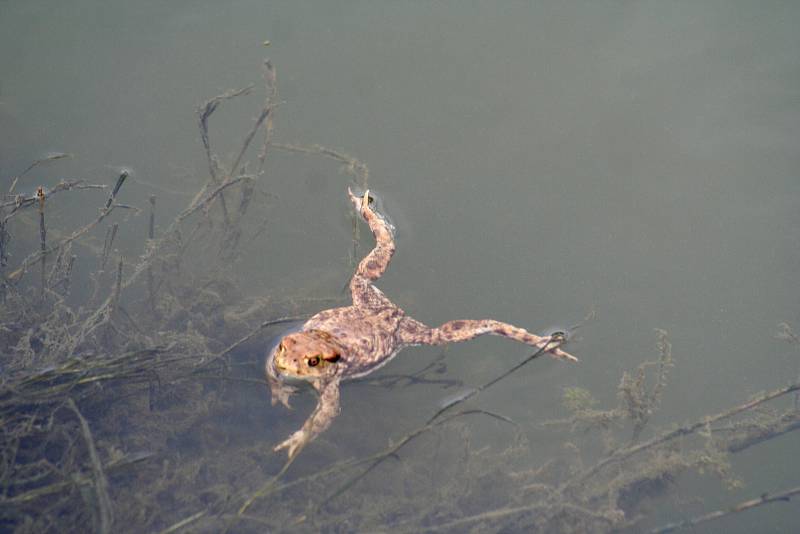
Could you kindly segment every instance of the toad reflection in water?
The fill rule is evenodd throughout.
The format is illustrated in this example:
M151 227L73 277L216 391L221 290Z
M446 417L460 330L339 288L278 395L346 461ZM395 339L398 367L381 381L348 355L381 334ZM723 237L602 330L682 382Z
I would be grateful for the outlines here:
M433 329L412 318L392 302L373 284L385 271L395 250L392 227L371 207L368 191L359 197L348 191L351 201L368 224L377 242L375 247L360 263L349 284L353 303L349 306L321 311L309 319L299 331L286 335L268 357L266 365L267 378L271 389L273 405L280 402L289 408L289 397L295 389L285 383L286 379L307 380L319 394L318 404L301 428L275 447L276 451L286 448L290 460L307 444L327 428L340 411L339 396L340 382L345 379L362 377L384 365L404 347L414 345L440 345L468 340L486 334L504 336L547 351L552 357L577 362L575 357L561 350L554 336L540 337L512 325L493 320L453 320Z

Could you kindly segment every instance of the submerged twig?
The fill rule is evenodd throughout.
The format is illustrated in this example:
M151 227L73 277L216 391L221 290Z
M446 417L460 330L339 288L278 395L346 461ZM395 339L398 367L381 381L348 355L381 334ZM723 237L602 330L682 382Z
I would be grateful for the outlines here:
M98 531L105 534L109 532L113 521L113 517L110 499L108 493L108 483L103 470L88 423L81 413L73 400L70 397L67 401L68 406L75 414L79 421L89 454L91 464L94 478L94 485L96 492L99 520L99 524Z
M106 236L104 242L100 263L100 270L103 271L104 269L114 241L118 231L119 223L115 223L107 228Z
M113 200L118 192L124 180L121 175L118 179L115 187L116 193L112 193L110 200L113 202L107 204L95 220L75 231L70 235L50 247L32 254L25 258L18 269L8 275L8 279L15 282L20 279L30 266L40 260L40 258L61 247L65 246L79 238L91 230L103 221L107 217L111 214L115 207ZM122 175L127 175L125 171ZM10 214L6 219L11 216Z
M208 100L197 110L201 132L201 137L208 164L210 176L214 182L218 182L217 173L217 168L213 158L209 136L208 121L221 102L235 98L244 95L249 94L255 86L252 84L243 88L228 91L219 95L215 96Z
M276 71L270 60L268 58L264 63L264 67L263 76L267 93L265 104L265 109L268 110L264 131L264 140L260 151L258 155L259 166L257 172L262 174L268 151L271 146L274 128L273 127L273 119L274 115L273 110L277 102L278 95Z
M289 323L305 319L309 316L308 315L302 315L286 316L268 320L263 322L249 333L232 344L222 351L212 356L208 361L204 362L204 366L217 361L225 357L238 347L251 339L267 327L275 325Z
M243 158L259 129L264 128L264 139L260 150L257 156L258 160L258 167L255 177L260 178L264 173L264 167L268 150L272 142L274 110L278 104L277 97L276 72L270 61L266 60L264 64L265 99L264 104L251 129L245 137L240 150L231 167L230 171L223 181L229 180L238 173ZM223 251L229 257L238 246L242 235L241 222L249 207L255 191L255 186L253 182L246 182L241 189L241 193L238 211L234 215L230 225L226 227L227 235L225 239L226 244Z
M207 512L203 510L181 520L167 528L161 531L160 534L172 534L179 531L185 527L195 522L205 516Z
M46 257L45 253L47 249L46 244L45 206L46 199L45 198L44 187L38 187L36 193L39 203L39 221L40 241L41 263L41 297L43 300L46 289Z
M5 223L22 210L26 208L37 204L39 200L35 191L34 193L27 196L21 194L12 196L13 199L0 203L0 208L13 208L10 212L2 218L2 222ZM62 180L52 188L43 190L47 198L64 191L77 190L106 189L107 186L102 184L93 184L87 183L83 180L66 181Z
M72 154L66 153L55 153L46 156L46 157L35 160L26 168L14 178L8 192L12 194L19 180L30 171L41 164L67 158L73 158Z
M150 195L149 199L150 207L150 211L148 225L148 237L147 246L152 246L155 236L155 217L156 195ZM155 310L154 280L153 276L152 267L148 265L147 271L148 302L151 310Z
M200 190L193 201L193 203L200 200L210 185L224 184L226 180L220 180L218 173L219 167L211 148L208 124L209 119L219 105L223 101L232 99L250 93L254 86L252 84L240 89L231 90L211 98L202 105L197 111L199 118L199 124L201 132L201 137L208 165L209 174L211 179L209 183ZM224 225L227 227L229 223L229 215L224 195L220 194L220 203L223 215Z
M117 272L115 281L114 290L112 301L112 308L115 309L118 307L122 289L122 283L123 261L122 257L120 257L118 263Z
M306 146L283 143L272 143L274 148L296 153L311 154L316 154L331 158L343 164L343 171L353 177L356 181L364 190L368 189L369 170L366 164L347 154L321 145L314 145Z
M96 479L91 479L80 476L75 476L70 479L37 488L14 496L9 498L0 498L0 506L5 505L18 505L33 501L51 495L59 493L73 486L81 486L93 484ZM155 455L149 452L142 452L128 455L120 459L103 464L101 468L104 473L109 472L116 471L151 458Z
M122 170L108 199L105 206L105 210L109 209L115 200L118 193L124 182L127 178L129 176L129 172L126 170Z
M664 534L678 530L694 527L703 523L719 519L768 504L776 502L789 502L795 496L800 494L800 487L795 487L784 491L769 493L764 493L757 498L745 501L738 504L727 510L719 510L702 515L694 518L679 522L671 523L655 529L651 530L651 534Z
M268 106L262 109L256 119L250 132L246 135L239 152L231 167L230 175L235 176L239 169L241 162L255 135L272 112L272 106Z
M664 433L631 447L618 450L596 464L574 479L571 484L581 484L593 476L599 471L608 465L621 462L639 453L677 438L691 434L718 421L726 419L750 410L764 403L787 394L800 390L800 381L788 386L763 394L752 400L736 407L702 419L695 422Z

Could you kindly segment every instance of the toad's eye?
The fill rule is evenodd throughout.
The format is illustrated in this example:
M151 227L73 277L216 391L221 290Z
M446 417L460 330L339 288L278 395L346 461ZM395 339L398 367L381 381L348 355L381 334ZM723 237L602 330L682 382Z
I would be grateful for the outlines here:
M313 356L309 358L308 358L307 362L308 366L313 367L317 366L320 362L320 358L317 356Z

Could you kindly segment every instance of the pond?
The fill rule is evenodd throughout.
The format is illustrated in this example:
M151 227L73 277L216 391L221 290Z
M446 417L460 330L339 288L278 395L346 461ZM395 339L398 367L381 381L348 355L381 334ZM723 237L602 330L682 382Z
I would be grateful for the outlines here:
M160 531L367 530L508 530L573 526L646 531L799 486L797 409L791 394L708 426L622 461L615 454L799 381L797 272L800 265L800 70L800 6L793 2L360 2L79 2L3 2L0 22L0 184L5 194L3 352L5 449L2 527L22 531ZM425 431L361 476L364 465L341 464L382 454L425 423L440 407L459 400L532 354L526 346L489 335L443 348L411 348L365 379L342 386L342 414L269 486L286 457L270 450L301 425L316 403L311 389L299 389L291 411L271 403L263 373L264 355L288 325L263 323L347 304L346 283L374 239L349 206L347 185L368 186L397 230L397 253L377 286L409 314L431 326L455 319L495 318L541 334L584 322L567 345L578 365L540 357L455 407L476 410ZM800 519L796 504L781 501L727 516L701 527L725 532L786 531ZM82 364L99 357L112 381L86 370L81 383L50 375L77 358ZM563 489L585 475L590 484L617 487L614 506ZM736 452L731 434L768 424L790 426ZM264 164L258 158L265 137L260 129L233 175L227 176L250 129L272 127ZM148 360L134 371L105 360L134 353ZM26 387L57 387L33 404L18 402ZM53 251L20 265L40 248L40 213ZM64 180L109 186L103 191L72 188L49 196ZM197 128L204 108L208 114L211 163ZM219 197L196 202L240 173L246 176ZM102 212L111 188L126 173L112 213ZM203 107L216 95L253 85L248 93ZM17 422L33 420L41 434L21 435ZM22 172L32 163L57 153L72 155ZM45 214L33 199L40 185L48 195ZM565 501L596 514L570 516ZM56 245L83 227L68 250ZM590 471L610 456L614 465ZM646 465L663 466L645 477Z

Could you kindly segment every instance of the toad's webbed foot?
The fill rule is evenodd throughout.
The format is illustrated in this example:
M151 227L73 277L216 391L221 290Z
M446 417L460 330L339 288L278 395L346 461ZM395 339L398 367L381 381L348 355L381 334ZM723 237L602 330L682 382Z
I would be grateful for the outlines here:
M304 445L310 441L305 431L301 429L293 433L290 437L274 447L272 451L277 452L283 449L287 449L288 459L291 460L299 451Z
M294 387L281 382L270 382L271 399L271 403L273 406L279 403L286 407L287 409L291 409L289 400L292 394L296 393L297 389Z

